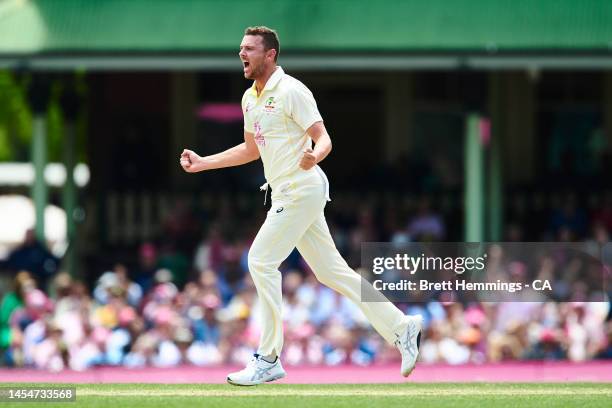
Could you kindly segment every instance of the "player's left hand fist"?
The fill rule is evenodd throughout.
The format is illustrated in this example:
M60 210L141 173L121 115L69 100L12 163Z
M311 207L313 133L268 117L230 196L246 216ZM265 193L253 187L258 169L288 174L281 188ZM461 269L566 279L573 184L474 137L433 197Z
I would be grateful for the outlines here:
M315 166L316 164L316 157L313 153L313 151L311 148L307 148L304 152L304 154L300 162L299 166L304 170L308 170Z

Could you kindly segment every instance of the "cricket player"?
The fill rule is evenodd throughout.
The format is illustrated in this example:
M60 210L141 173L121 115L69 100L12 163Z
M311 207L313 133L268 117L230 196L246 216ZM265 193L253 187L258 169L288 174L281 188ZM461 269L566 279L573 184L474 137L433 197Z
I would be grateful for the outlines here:
M281 276L278 267L296 247L321 283L331 287L357 304L373 326L386 341L397 346L402 356L401 375L408 376L414 368L417 359L422 321L422 316L406 316L390 302L360 302L361 276L351 269L339 253L330 234L324 215L324 207L329 199L329 184L326 176L318 165L331 152L332 144L312 93L303 83L285 73L277 63L280 48L277 32L265 26L246 28L239 52L245 78L254 80L253 84L244 94L242 101L244 120L244 143L217 154L202 157L187 148L181 154L180 163L185 171L191 173L245 164L261 158L267 183L261 189L272 187L272 204L265 221L255 238L248 254L248 266L260 300L263 315L259 348L252 359L243 370L228 375L227 382L236 385L255 385L283 378L286 374L281 364L280 357L283 344Z

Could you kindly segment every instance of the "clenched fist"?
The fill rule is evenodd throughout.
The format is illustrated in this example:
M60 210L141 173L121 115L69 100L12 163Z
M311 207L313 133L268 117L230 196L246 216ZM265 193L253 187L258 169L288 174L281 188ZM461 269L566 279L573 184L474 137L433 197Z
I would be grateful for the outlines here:
M188 149L184 149L180 157L180 164L185 171L190 173L194 173L203 170L201 163L201 157L194 152Z
M313 151L311 148L307 148L304 152L302 159L300 161L299 165L302 169L306 170L310 169L316 165L316 157L313 153Z

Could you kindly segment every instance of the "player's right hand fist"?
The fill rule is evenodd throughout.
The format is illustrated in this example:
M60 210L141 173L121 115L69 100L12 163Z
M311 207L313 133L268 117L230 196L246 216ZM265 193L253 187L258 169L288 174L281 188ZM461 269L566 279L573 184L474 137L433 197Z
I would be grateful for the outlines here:
M201 157L194 152L188 149L184 149L180 157L180 165L186 172L193 173L203 170L200 165Z

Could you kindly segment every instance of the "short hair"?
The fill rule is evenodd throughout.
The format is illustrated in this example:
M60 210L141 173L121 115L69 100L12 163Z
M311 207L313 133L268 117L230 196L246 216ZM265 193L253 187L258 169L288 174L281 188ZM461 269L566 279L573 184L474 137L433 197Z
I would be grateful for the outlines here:
M247 35L254 35L261 36L264 46L265 51L272 49L276 50L275 61L276 62L280 51L280 47L279 38L277 32L273 29L269 28L265 26L254 26L252 27L246 27L244 34Z

